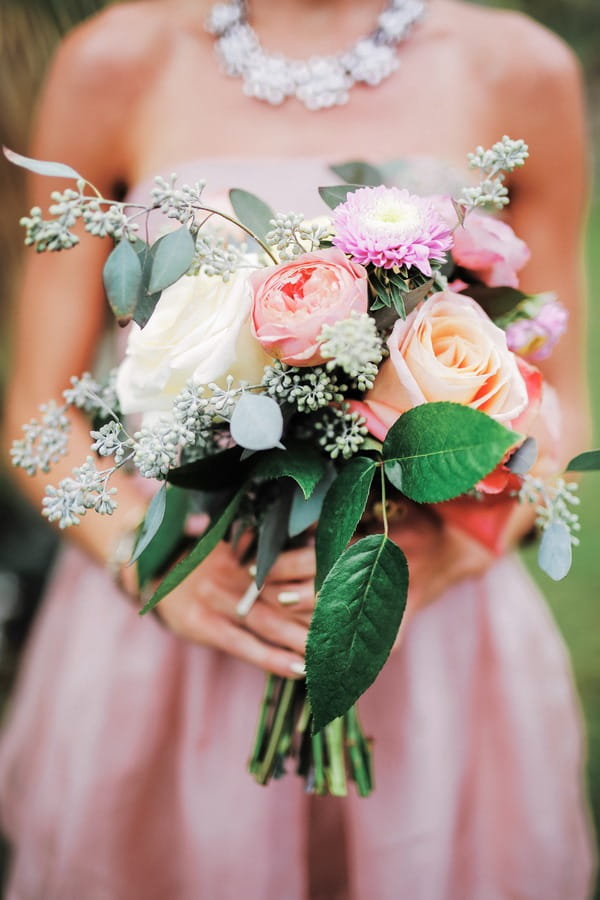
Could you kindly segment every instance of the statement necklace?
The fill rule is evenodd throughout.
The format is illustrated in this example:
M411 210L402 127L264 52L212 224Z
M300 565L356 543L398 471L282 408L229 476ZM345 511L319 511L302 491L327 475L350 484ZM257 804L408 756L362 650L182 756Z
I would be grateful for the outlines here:
M255 32L248 22L246 0L231 0L215 4L211 11L207 23L207 30L217 38L216 49L226 73L231 76L243 78L243 91L248 95L275 105L281 104L286 98L294 96L311 111L344 104L348 101L350 89L357 83L376 86L398 68L397 47L424 12L425 0L391 0L378 17L375 29L368 35L360 39L348 50L337 55L312 57L306 60L290 60L279 54L269 53L262 48Z

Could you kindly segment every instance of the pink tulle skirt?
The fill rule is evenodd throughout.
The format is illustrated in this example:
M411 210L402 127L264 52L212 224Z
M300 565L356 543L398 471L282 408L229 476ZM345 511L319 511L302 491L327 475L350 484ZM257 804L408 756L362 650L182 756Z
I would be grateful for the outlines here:
M308 798L301 781L293 775L262 789L245 772L264 680L262 672L210 649L188 645L168 633L151 617L140 619L103 572L70 549L63 556L35 628L0 749L0 791L3 826L15 849L6 900L301 900L305 898L368 900L582 900L589 895L594 859L581 785L582 751L579 714L564 646L540 597L514 558L501 559L483 578L460 583L410 622L404 641L361 702L362 720L375 739L376 790L369 799Z

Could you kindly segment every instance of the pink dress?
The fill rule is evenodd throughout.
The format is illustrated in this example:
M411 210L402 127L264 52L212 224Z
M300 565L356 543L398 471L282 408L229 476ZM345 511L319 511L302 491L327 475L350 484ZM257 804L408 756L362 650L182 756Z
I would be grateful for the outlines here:
M583 900L590 895L594 858L582 787L582 744L579 712L566 651L542 599L516 559L503 557L483 577L458 584L410 621L403 642L360 703L365 728L375 737L376 790L369 799L308 798L295 775L262 789L245 773L264 677L261 671L211 649L189 645L171 635L151 617L140 619L103 571L70 547L63 554L34 630L0 748L1 821L15 851L5 900L370 900ZM174 167L187 180L205 176L216 190L234 184L258 193L279 208L314 213L305 206L316 185L332 181L317 160L229 161Z

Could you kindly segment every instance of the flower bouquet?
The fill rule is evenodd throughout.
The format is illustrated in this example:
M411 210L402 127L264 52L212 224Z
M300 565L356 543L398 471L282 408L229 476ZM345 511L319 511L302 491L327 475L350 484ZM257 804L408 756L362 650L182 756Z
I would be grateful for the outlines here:
M249 531L256 578L239 607L249 608L281 550L311 532L316 554L315 606L306 647L306 682L268 676L249 768L260 784L282 774L290 760L313 792L344 795L350 778L362 796L373 788L370 740L362 732L354 703L375 679L394 645L406 604L409 576L405 555L390 535L389 512L394 500L426 504L497 551L507 508L520 501L536 502L541 533L540 564L555 579L566 574L577 529L575 486L560 479L549 486L535 474L536 441L550 429L552 392L533 363L549 353L567 323L563 307L551 294L528 296L518 290L517 272L528 258L527 248L504 222L481 211L508 204L505 175L526 162L527 145L505 137L490 150L476 149L469 161L482 177L457 198L416 196L386 184L382 174L365 163L344 167L349 183L318 189L331 217L308 222L298 213L276 214L262 200L240 189L229 192L233 215L206 204L203 183L182 186L157 177L150 207L107 201L75 171L61 164L32 160L5 150L10 160L42 174L73 178L77 187L53 194L49 220L35 207L23 221L27 242L39 251L68 249L78 242L71 228L79 219L88 233L115 241L102 273L109 302L120 325L132 323L123 364L102 384L87 373L73 380L62 405L47 403L13 448L13 462L35 475L67 453L69 404L85 409L93 419L91 451L113 463L100 469L93 455L57 486L48 488L42 512L62 528L76 524L89 510L110 515L117 505L109 477L122 466L160 483L137 533L131 558L146 596L141 615L148 613L225 539L234 542ZM206 530L182 556L186 516L202 510L211 518ZM160 210L174 225L152 244L140 236L151 210ZM132 414L143 415L137 431L127 424ZM582 465L598 465L589 453Z

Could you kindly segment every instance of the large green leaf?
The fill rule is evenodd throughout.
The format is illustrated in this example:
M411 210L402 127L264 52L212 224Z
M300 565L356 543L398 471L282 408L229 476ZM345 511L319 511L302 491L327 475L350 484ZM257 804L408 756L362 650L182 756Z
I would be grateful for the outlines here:
M327 471L316 487L309 499L305 500L301 489L296 487L293 497L288 526L288 537L294 537L300 534L319 520L325 498L330 487L337 476L336 468L332 463L327 465Z
M365 186L378 186L384 183L385 178L381 170L369 163L364 161L356 160L341 164L330 166L330 169L344 181L350 184L359 184Z
M240 222L252 231L254 235L263 240L268 232L272 230L271 220L275 218L275 213L267 204L254 194L241 189L230 189L229 195L231 204L236 215Z
M334 209L346 200L347 195L365 186L360 184L346 184L344 185L324 186L318 188L319 194L324 201L330 208Z
M148 293L153 294L161 291L177 281L187 272L193 261L195 250L195 242L189 230L185 227L180 227L158 239L151 247L152 265Z
M314 731L318 731L335 718L344 714L374 681L392 649L405 608L408 586L408 569L404 553L384 535L372 535L362 539L348 548L330 571L321 588L311 623L306 650L307 685L314 718Z
M241 462L242 448L234 447L218 453L207 456L195 461L172 469L168 472L167 479L170 483L183 488L206 491L218 491L235 487L241 484L246 477L250 467L250 460Z
M317 572L314 589L319 590L326 576L351 539L364 511L377 464L367 457L357 456L344 465L328 492L324 502L316 534L316 550Z
M292 484L287 478L281 487L281 493L265 512L259 527L256 560L256 585L261 589L269 571L286 544L288 536L288 527L293 488Z
M142 267L139 257L127 239L123 239L117 243L106 260L103 270L103 283L112 310L119 324L126 325L131 320L137 304L142 281Z
M600 469L600 450L590 450L577 455L567 464L567 471L595 471Z
M252 458L255 462L252 469L252 477L270 479L290 477L301 487L305 500L309 498L327 471L327 461L312 445L300 443L290 443L285 450L273 450L262 453Z
M181 539L189 507L190 492L170 487L166 490L165 501L165 508L159 526L145 547L139 551L138 557L136 562L138 579L141 586L145 586L150 580L158 575L172 558Z
M509 287L499 287L491 288L481 284L473 284L465 288L461 293L474 299L492 319L498 318L509 313L521 302L526 299L528 295L516 289Z
M418 406L401 415L388 432L383 448L386 475L393 485L414 501L424 503L440 502L460 495L469 490L494 469L510 448L519 442L521 436L508 430L485 414L466 406L447 402L434 402Z
M141 610L142 615L152 610L161 600L181 583L194 569L198 567L224 537L234 518L243 495L243 491L239 491L233 498L219 518L209 528L198 542L191 552L172 568L161 582L153 595Z

